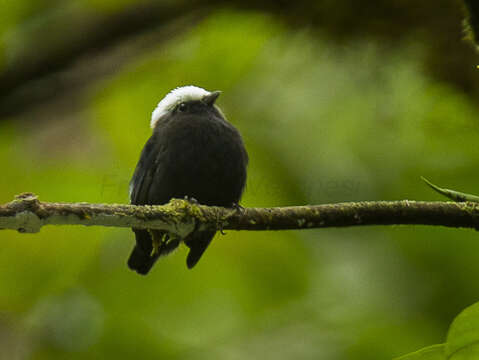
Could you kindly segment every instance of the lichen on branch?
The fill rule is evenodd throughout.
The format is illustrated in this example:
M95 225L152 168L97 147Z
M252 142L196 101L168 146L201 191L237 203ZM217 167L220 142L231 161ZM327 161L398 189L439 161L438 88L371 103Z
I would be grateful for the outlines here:
M63 203L39 201L37 196L31 193L18 194L12 202L0 206L0 228L32 233L37 232L45 225L73 225L127 227L161 229L184 237L195 229L234 230L284 230L373 225L430 225L479 229L479 203L467 202L428 202L404 200L400 201L355 202L319 205L264 208L226 208L200 205L182 199L172 199L168 204L155 206L146 205L142 206L115 204Z

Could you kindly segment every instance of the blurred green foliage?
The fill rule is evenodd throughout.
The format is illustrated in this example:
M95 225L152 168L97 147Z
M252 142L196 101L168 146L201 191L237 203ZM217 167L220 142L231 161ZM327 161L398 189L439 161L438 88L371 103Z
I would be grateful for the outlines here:
M443 344L439 344L427 347L415 352L400 357L395 360L444 360L448 359L453 360L470 360L477 359L479 355L479 301L460 313L453 321L448 331L446 342Z
M444 353L444 344L439 344L430 346L409 354L400 357L395 360L445 360Z
M242 131L251 159L243 206L275 206L361 200L440 199L420 181L420 174L446 187L477 194L479 148L476 144L479 130L478 109L465 94L424 74L425 45L412 42L391 49L370 39L339 46L310 30L292 31L268 15L220 10L189 30L136 57L110 77L98 79L79 98L61 108L0 122L0 202L10 201L14 194L31 190L47 201L127 202L128 183L142 147L150 133L149 117L157 102L173 87L190 84L224 91L218 102L231 122ZM126 260L134 241L130 230L109 228L49 227L34 235L2 231L0 258L0 346L9 359L157 358L176 359L388 359L443 340L451 319L467 305L479 300L479 243L473 231L418 227L376 227L294 232L230 232L225 236L218 235L199 265L192 271L186 270L184 248L158 263L149 277L140 277L126 268ZM47 2L34 5L20 0L1 15L0 33L8 31ZM113 2L84 0L82 6L108 10Z

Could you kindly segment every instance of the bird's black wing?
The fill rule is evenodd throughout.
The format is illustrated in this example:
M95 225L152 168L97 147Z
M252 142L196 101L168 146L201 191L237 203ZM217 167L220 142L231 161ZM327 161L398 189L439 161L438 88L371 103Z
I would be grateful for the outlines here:
M130 182L130 198L131 204L138 205L151 204L156 200L149 197L149 192L151 188L155 173L157 173L161 164L162 145L157 136L159 135L153 134L146 143L141 154L134 173Z
M135 205L156 204L162 204L168 201L169 184L166 180L165 173L162 169L164 162L164 146L158 134L154 133L147 142L143 149L138 163L130 183L130 197L131 203ZM157 231L150 231L143 229L137 229L133 228L136 238L136 244L128 260L128 265L131 269L136 271L141 274L147 274L156 261L161 256L173 250L168 247L161 247L158 253L152 255L152 235L160 239L164 233Z

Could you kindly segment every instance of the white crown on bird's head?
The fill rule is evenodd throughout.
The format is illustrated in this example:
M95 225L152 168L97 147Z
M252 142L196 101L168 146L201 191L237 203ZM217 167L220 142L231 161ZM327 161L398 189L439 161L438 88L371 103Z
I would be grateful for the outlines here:
M150 125L152 129L155 127L159 119L166 114L171 111L178 105L183 102L191 101L200 100L205 96L211 94L210 92L202 88L190 85L176 88L171 91L159 102L157 106L152 113L151 121Z

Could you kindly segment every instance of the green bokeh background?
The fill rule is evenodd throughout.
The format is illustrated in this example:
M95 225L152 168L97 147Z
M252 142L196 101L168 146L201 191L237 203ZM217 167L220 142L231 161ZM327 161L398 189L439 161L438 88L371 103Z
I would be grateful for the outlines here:
M420 174L446 187L477 193L479 111L472 95L429 75L423 64L430 48L413 38L394 46L367 37L339 43L312 28L290 28L272 15L221 8L195 25L122 64L109 76L98 78L79 94L65 100L60 107L4 118L0 123L0 203L8 202L19 192L32 191L46 201L83 201L95 203L127 203L128 183L142 147L150 133L149 118L158 101L173 87L191 84L223 92L218 102L230 121L241 131L250 155L249 178L242 206L276 206L364 200L440 199L419 181ZM131 359L388 359L443 340L450 321L465 307L479 300L479 241L475 231L399 226L276 232L229 232L224 236L218 235L197 267L192 271L185 269L185 248L162 260L146 278L127 270L126 260L135 240L130 229L64 226L43 228L39 234L20 234L4 230L0 235L0 359ZM0 70L26 42L24 27L49 24L44 14L60 4L25 1L7 2L0 16ZM74 4L81 9L106 12L135 2L85 1Z

